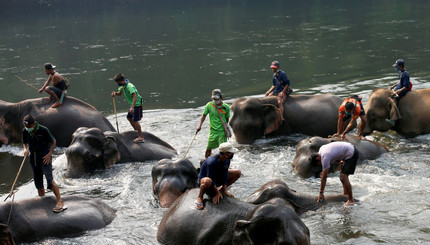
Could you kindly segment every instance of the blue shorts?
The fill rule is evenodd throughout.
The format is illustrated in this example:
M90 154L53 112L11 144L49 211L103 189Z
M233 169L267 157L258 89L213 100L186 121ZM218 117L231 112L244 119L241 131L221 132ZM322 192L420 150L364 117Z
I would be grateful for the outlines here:
M43 162L43 156L45 156L49 151L49 150L45 152L35 152L31 153L30 158L30 164L32 168L33 172L34 182L35 185L38 190L44 188L43 181L43 176L44 174L47 181L47 189L52 189L53 174L52 173L52 163L45 165Z
M64 91L56 87L50 86L47 88L52 91L56 94L59 99L60 99L63 92Z
M134 111L133 115L129 112L128 111L127 118L131 118L133 122L136 122L141 120L142 116L142 106L136 106L134 107Z

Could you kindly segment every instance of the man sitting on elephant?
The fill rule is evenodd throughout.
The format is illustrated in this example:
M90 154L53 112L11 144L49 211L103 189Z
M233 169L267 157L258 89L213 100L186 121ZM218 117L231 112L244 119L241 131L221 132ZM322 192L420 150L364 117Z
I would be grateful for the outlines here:
M390 119L386 119L386 123L387 122L393 126L395 125L395 121L401 118L401 116L398 110L397 105L400 99L406 95L412 88L412 83L410 82L410 78L409 74L406 70L405 68L405 64L404 60L400 59L398 59L393 65L399 73L399 77L400 81L390 87L390 90L393 90L392 95L389 99L389 100L392 105L390 112Z
M32 115L30 114L24 117L24 122L25 128L23 131L22 139L24 151L24 156L30 156L30 162L33 172L35 185L38 191L39 196L45 196L45 191L43 183L43 176L44 174L47 182L47 188L52 190L57 199L57 203L53 211L57 213L61 212L67 208L63 202L60 195L59 188L53 179L52 170L52 155L57 142L50 132L49 129L37 123Z
M334 137L340 135L341 139L345 139L345 134L349 132L353 128L359 116L361 120L360 128L358 134L358 138L363 138L362 134L364 129L366 126L366 117L364 109L362 104L362 100L361 96L355 95L345 99L339 108L339 116L337 126L337 133L332 136ZM345 129L344 128L345 121L349 120L347 119L351 119L349 123Z
M223 198L222 193L228 196L233 196L227 192L227 187L234 183L241 175L241 171L238 169L229 169L231 159L232 159L235 152L238 150L232 146L230 142L226 142L219 145L219 150L220 154L213 156L208 157L203 163L199 173L197 182L200 187L199 194L195 202L196 208L200 210L204 208L203 199L203 195L206 193L214 198L211 199L215 205Z
M61 98L66 89L66 83L63 77L53 69L56 67L50 63L45 63L44 66L45 72L49 77L41 89L38 90L39 93L42 93L43 91L47 92L50 95L47 99L48 102L50 102L52 97L55 101L55 103L50 107L54 108L58 107L62 105L62 101L60 101ZM49 85L52 80L52 82L53 86L49 86Z
M287 96L292 93L292 89L290 87L290 81L287 76L285 72L279 69L280 65L278 61L273 61L270 67L271 68L273 72L272 79L272 84L273 84L269 90L265 93L265 96L277 96L278 101L278 105L280 112L281 116L281 120L284 121L283 114L283 104L285 101Z
M344 191L343 195L348 195L348 200L345 204L345 206L353 206L355 202L353 198L351 185L349 181L349 175L354 174L357 161L359 157L359 153L357 149L351 144L347 142L334 142L321 146L318 153L312 155L311 159L311 163L315 165L317 164L321 164L323 170L321 174L321 182L318 200L319 201L324 199L324 191L330 166L332 164L339 161L342 166L340 173L340 180L342 183Z

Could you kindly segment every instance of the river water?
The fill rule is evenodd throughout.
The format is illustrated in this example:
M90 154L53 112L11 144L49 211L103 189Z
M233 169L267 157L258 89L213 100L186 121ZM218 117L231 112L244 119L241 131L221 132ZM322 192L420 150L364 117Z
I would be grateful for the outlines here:
M259 1L170 1L156 2L116 1L112 0L100 5L77 1L77 6L71 6L70 1L41 1L35 6L18 8L24 1L13 3L0 2L0 80L1 84L0 99L11 102L18 102L28 98L43 96L19 80L17 75L38 88L47 80L41 65L48 61L57 65L57 71L68 77L72 84L69 94L93 105L107 116L114 126L115 120L110 92L116 88L112 78L115 73L124 73L137 87L144 100L144 114L141 124L144 130L153 133L177 149L179 158L183 156L192 138L205 104L210 98L210 90L221 87L228 104L243 96L261 96L270 86L270 61L279 60L282 69L286 71L297 94L332 93L342 97L354 93L362 94L365 104L372 89L390 86L396 78L396 72L391 66L397 58L404 58L415 89L430 87L430 49L428 45L430 38L430 4L426 1L317 1L277 1L270 3ZM394 132L376 133L366 138L384 143L391 150L379 158L359 166L355 175L350 177L355 198L360 199L360 205L345 209L341 204L331 205L317 211L305 213L301 218L310 230L312 244L430 244L430 206L427 200L430 194L430 134L407 140ZM157 244L156 237L157 227L165 210L159 207L152 195L150 174L153 162L143 162L119 164L103 172L77 179L64 178L66 159L63 148L58 148L54 162L54 175L63 195L83 195L103 200L117 209L117 218L106 228L89 232L73 238L51 238L44 240L41 244ZM239 150L232 162L232 167L242 169L243 176L231 188L231 193L242 200L267 181L280 179L299 192L318 195L320 179L301 179L291 167L297 142L308 136L292 136L258 140L253 145L240 145L231 140ZM14 145L0 147L0 193L3 199L11 186L22 159L22 146ZM16 200L37 196L32 180L30 167L26 164L18 180ZM208 121L196 138L187 156L196 166L204 154L208 133ZM118 97L116 107L120 111L118 117L121 131L132 130L125 118L126 102ZM337 174L329 176L326 192L330 194L339 193L343 190Z

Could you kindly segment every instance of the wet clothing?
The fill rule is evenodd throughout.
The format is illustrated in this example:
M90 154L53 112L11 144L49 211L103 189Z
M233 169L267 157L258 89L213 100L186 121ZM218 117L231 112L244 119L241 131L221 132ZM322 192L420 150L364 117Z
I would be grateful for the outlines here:
M135 93L137 97L137 100L135 106L141 106L142 104L142 98L139 94L135 86L128 80L126 80L126 83L118 88L119 93L120 92L124 92L124 95L126 99L130 106L133 104L133 95L131 94Z
M219 115L220 114L226 124L229 117L230 119L230 108L227 103L223 102L221 106L215 106L214 102L208 102L205 107L203 115L207 116L209 113L210 127L210 132L208 142L207 149L213 149L218 148L219 145L224 142L227 142L227 139L222 122Z
M230 159L227 159L223 162L219 160L220 156L221 155L217 154L214 156L209 156L203 163L201 167L200 172L198 176L198 183L200 186L200 181L205 177L209 177L212 181L212 185L216 186L214 187L219 187L223 185L227 185L228 183L228 171L230 164Z
M49 129L42 125L37 124L36 128L30 133L25 129L23 130L22 139L23 144L27 144L29 148L30 154L30 164L32 168L34 177L34 182L37 189L43 189L43 176L44 174L48 184L48 189L51 189L51 184L53 179L52 172L52 163L45 165L43 162L43 158L49 151L52 144L55 140Z
M272 94L276 96L283 91L283 90L287 85L290 86L290 81L287 76L285 72L281 70L278 70L278 72L274 73L272 77L272 82L274 87L275 85L275 88L272 93ZM289 94L287 90L286 93L287 96Z
M329 169L331 164L337 161L344 160L344 168L346 164L356 164L358 159L358 152L352 144L347 142L333 142L328 144L321 146L318 153L321 157L322 170L325 170Z
M412 87L412 85L410 81L410 77L407 71L405 69L402 73L402 71L399 71L399 76L400 82L394 87L394 91L396 91L401 89L404 87L408 88L402 92L398 94L398 97L394 97L394 99L396 99L398 101L410 91Z
M357 96L353 96L355 97L350 97L345 99L339 108L339 111L338 116L343 119L343 121L349 120L352 116L355 120L360 116L365 115L365 113L364 108L362 104L361 97ZM347 115L346 113L345 104L347 103L350 102L354 104L355 106L353 110L350 115Z

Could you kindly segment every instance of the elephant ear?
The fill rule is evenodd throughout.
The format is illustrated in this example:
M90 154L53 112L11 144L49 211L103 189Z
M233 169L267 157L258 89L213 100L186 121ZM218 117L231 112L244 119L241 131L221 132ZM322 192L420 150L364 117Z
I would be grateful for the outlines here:
M120 159L120 152L118 148L114 137L108 136L104 138L103 145L104 152L103 157L103 161L106 169L113 165L117 163Z
M275 106L270 104L264 104L263 106L263 110L264 130L264 134L269 134L275 131L279 128L282 123L280 110Z
M251 224L251 222L250 221L242 220L237 220L235 223L234 227L233 240L233 244L236 245L249 245L253 244L253 243L249 235L249 228Z

